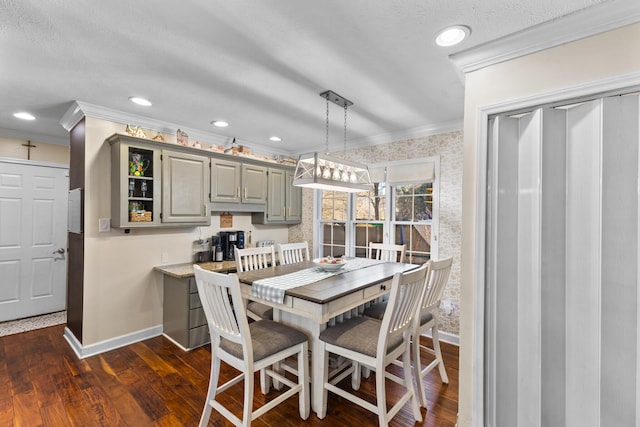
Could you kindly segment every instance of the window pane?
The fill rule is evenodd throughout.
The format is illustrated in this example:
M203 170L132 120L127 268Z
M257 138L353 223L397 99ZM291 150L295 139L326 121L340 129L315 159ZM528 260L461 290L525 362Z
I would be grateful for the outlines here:
M418 196L414 198L414 221L424 221L432 219L432 209L431 196Z
M431 225L412 225L411 245L412 243L411 250L414 251L421 252L430 253L431 249L430 241L431 241Z
M399 195L412 195L413 193L413 186L411 185L407 185L405 186L400 186L396 187L396 194Z
M325 223L324 225L323 223L323 243L327 244L331 244L332 240L332 232L333 224L329 223Z
M322 200L322 206L321 219L324 220L330 220L334 219L333 216L334 215L333 208L333 199L328 199L323 197Z
M432 194L432 183L425 183L421 184L418 184L414 185L414 194Z
M395 205L396 216L395 221L413 221L413 197L407 196L399 196L395 198L396 207Z
M371 201L368 196L361 196L359 193L356 197L356 202L355 204L356 212L355 212L357 220L367 220L371 219Z

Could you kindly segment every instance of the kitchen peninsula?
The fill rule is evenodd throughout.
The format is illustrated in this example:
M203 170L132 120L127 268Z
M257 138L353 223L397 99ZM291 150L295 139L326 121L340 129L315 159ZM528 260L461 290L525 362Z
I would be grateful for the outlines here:
M198 293L193 270L193 262L173 265L157 266L153 270L163 273L163 286L164 290L163 307L163 335L184 350L187 351L210 342L210 338L206 319ZM204 269L221 273L236 272L236 261L224 261L222 262L211 262L197 263Z

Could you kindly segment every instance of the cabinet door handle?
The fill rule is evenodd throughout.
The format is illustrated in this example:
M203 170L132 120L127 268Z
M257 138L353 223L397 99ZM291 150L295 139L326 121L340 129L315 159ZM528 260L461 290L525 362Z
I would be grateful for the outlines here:
M237 187L236 190L236 197L239 198L240 196L240 187Z
M289 207L288 210L288 216L291 216L291 207Z
M203 204L203 216L205 216L206 218L207 214L207 204Z
M244 187L244 198L246 201L247 197L247 187Z
M282 207L282 215L284 218L285 214L285 207Z

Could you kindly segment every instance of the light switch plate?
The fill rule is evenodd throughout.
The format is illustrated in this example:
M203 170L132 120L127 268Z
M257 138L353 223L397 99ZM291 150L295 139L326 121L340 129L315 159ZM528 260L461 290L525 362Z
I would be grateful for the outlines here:
M110 224L110 218L99 218L99 232L110 232L111 229Z

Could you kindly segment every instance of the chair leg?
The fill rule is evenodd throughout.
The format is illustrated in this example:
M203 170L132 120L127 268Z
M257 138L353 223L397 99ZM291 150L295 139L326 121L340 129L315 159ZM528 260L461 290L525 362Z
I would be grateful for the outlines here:
M388 425L387 414L386 395L385 372L385 368L382 363L377 363L376 370L375 381L376 379L376 392L377 412L379 420L379 425L382 427Z
M253 369L247 369L244 375L244 400L243 405L242 426L251 426L251 417L253 410L253 401L254 379L254 374Z
M411 347L413 354L413 371L417 386L420 403L421 407L427 408L427 400L424 385L422 381L423 377L422 372L422 368L420 354L420 336L419 332L414 335L412 340Z
M269 393L271 385L271 378L268 374L267 376L265 369L261 369L259 374L260 378L260 385L262 394L265 395Z
M435 355L439 363L439 372L443 383L448 384L449 380L448 381L448 376L445 369L444 362L441 351L439 340L439 333L438 329L437 324L434 324L432 331L432 336L434 348Z
M208 423L212 410L210 403L215 397L217 389L217 385L219 376L220 364L220 359L216 357L216 355L212 353L212 359L210 377L208 389L204 407L199 424L199 427L206 427Z
M422 416L420 412L420 406L418 402L413 384L413 380L411 370L410 345L408 344L405 349L403 356L403 368L404 374L405 386L411 395L411 404L415 421L417 422L422 421ZM417 378L420 378L419 374ZM421 380L419 383L421 384ZM419 361L418 364L419 367Z
M360 363L353 361L352 364L353 368L352 377L352 389L357 391L360 387L361 381L361 372L362 366Z

